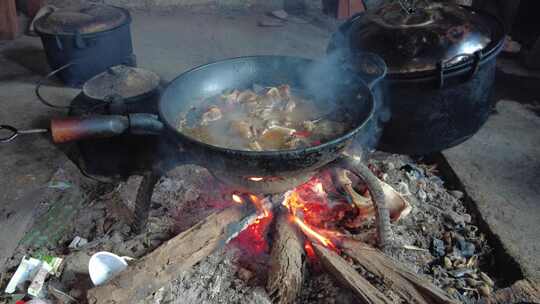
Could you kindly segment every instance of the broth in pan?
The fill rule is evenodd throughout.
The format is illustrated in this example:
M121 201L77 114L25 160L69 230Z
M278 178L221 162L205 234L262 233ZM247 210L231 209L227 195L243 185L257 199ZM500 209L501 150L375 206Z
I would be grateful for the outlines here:
M339 137L351 128L352 124L346 112L339 114L333 107L330 109L294 90L287 84L274 87L264 87L256 85L251 89L241 91L236 89L214 96L205 99L187 111L182 113L178 125L179 131L197 140L211 145L238 150L263 151L289 150L314 146Z

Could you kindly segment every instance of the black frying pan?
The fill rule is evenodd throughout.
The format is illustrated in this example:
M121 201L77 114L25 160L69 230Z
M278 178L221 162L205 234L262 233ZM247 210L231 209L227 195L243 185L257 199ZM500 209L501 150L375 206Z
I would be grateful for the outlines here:
M208 168L225 172L232 172L244 176L278 176L295 175L302 172L316 169L336 159L339 155L351 142L355 136L361 134L374 113L374 101L371 87L385 75L386 68L383 61L376 55L364 54L364 63L369 66L371 74L362 79L354 72L343 67L338 59L330 57L323 62L319 62L296 57L278 56L255 56L230 59L209 64L196 68L181 75L172 81L164 91L158 106L160 118L166 127L167 137L170 143L183 146L185 150L190 152L192 159ZM250 89L254 83L269 86L288 84L295 89L315 98L316 102L321 102L321 106L329 107L320 101L334 100L333 111L344 113L354 118L354 124L348 132L340 137L317 146L292 150L268 151L257 152L236 150L209 145L187 136L176 130L181 113L187 111L202 98L214 96L228 89Z
M350 69L340 63L351 60L341 60L337 57L328 56L322 61L315 61L296 57L278 56L259 56L243 57L225 60L198 67L182 74L171 82L164 91L158 105L159 111L159 118L149 114L132 114L128 117L115 115L79 118L75 117L51 121L51 130L53 141L59 143L88 138L115 136L124 132L143 133L151 132L159 133L166 144L163 151L168 159L174 163L188 160L216 171L229 172L244 176L290 176L317 169L336 159L339 155L352 141L355 136L362 134L373 115L374 105L373 86L386 75L386 66L378 56L371 54L362 54L360 58L355 58L355 67L363 67L362 71ZM197 104L202 99L219 94L228 89L250 89L253 85L276 86L282 84L289 84L293 90L298 90L314 98L315 102L332 101L332 112L343 113L352 117L354 122L351 128L344 135L319 145L301 149L259 152L236 150L210 145L179 132L176 127L181 114ZM320 106L330 107L326 102Z

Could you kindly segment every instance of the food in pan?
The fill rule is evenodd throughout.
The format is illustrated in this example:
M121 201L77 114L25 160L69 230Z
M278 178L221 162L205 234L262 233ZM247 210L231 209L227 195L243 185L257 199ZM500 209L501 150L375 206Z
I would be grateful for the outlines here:
M295 149L318 145L327 141L337 138L349 129L350 125L343 119L347 115L342 115L341 119L334 118L335 109L331 109L316 102L291 89L289 85L284 84L276 87L264 87L254 84L252 89L242 90L235 89L204 99L193 107L181 114L178 125L178 130L188 136L211 145L240 150L259 151L270 151Z

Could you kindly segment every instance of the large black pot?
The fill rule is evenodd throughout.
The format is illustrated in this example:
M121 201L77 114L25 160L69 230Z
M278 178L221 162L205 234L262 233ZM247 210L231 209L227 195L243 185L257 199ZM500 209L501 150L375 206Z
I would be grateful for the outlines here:
M130 28L131 17L128 11L122 8L95 4L89 4L81 7L59 10L45 15L36 21L35 28L42 41L49 65L54 70L58 70L58 77L69 86L78 87L94 76L104 71L109 67L122 64L132 66L136 66L136 60L133 51Z
M373 13L355 15L341 26L338 32L334 34L328 49L329 53L338 51L352 56L359 50L377 53L384 59L388 66L388 74L381 85L385 88L382 109L387 108L391 115L389 120L385 122L383 134L378 147L388 152L415 155L422 155L440 151L454 146L466 140L476 133L486 121L492 109L491 92L494 84L495 66L495 59L502 47L504 34L503 26L493 17L462 7L443 6L436 4L412 14L402 13L398 4L393 4ZM423 18L429 20L423 23Z

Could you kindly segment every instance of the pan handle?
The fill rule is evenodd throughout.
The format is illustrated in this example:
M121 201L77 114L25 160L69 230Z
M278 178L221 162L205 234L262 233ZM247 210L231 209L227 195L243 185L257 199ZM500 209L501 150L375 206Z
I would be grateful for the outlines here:
M145 113L138 113L125 116L121 115L97 115L81 117L74 117L55 119L51 120L51 129L52 139L54 143L66 143L85 139L108 138L117 136L128 133L142 135L155 135L160 134L163 128L163 123L158 119L157 115Z

